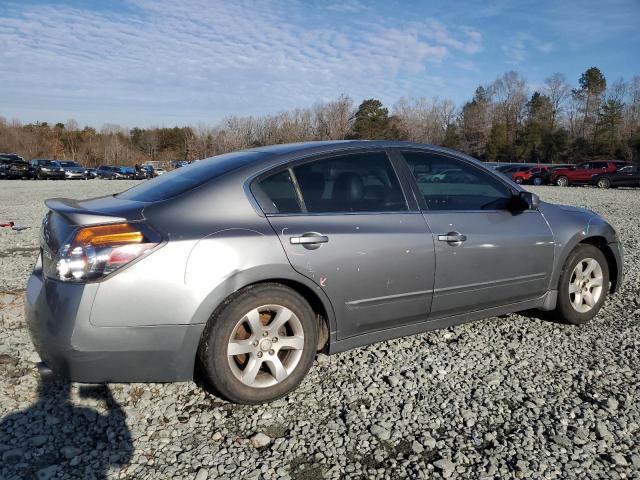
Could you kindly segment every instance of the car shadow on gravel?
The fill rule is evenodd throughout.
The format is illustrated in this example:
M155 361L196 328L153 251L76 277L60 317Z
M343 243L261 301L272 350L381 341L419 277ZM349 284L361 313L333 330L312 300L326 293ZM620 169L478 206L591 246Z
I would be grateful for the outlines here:
M564 326L568 326L568 324L558 319L552 312L548 311L544 311L536 309L528 310L517 312L517 314L527 318L540 320Z
M80 387L80 398L89 399L88 403L101 404L105 407L98 409L74 405L70 400L71 385L65 382L40 382L38 389L38 398L33 405L23 410L8 415L0 420L0 478L37 478L42 480L54 477L106 479L110 468L118 469L128 464L132 457L133 447L130 432L125 422L125 414L107 386Z

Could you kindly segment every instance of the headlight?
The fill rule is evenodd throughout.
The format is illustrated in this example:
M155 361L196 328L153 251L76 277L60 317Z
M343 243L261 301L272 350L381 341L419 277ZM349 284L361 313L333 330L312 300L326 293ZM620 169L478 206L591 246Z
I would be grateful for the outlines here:
M62 247L56 259L56 269L55 276L61 281L80 281L93 280L106 276L129 263L150 253L160 242L160 237L146 225L121 223L81 228L75 232L71 240Z

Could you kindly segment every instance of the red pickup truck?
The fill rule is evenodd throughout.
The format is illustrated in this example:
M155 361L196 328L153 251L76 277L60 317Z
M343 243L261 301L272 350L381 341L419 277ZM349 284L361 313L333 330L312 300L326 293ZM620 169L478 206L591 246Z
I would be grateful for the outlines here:
M564 187L574 184L588 184L593 176L604 173L614 173L620 168L629 164L625 162L612 160L613 161L594 161L584 162L572 167L564 168L560 168L553 171L550 178L550 183L555 185Z

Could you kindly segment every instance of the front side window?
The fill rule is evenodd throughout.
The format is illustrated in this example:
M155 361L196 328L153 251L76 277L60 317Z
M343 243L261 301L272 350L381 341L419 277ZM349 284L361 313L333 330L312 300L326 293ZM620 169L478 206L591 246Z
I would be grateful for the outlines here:
M386 212L408 210L399 182L386 153L382 152L367 152L342 155L318 160L293 167L293 171L302 195L304 206L309 213L362 212Z
M490 174L465 162L449 157L429 152L406 151L402 153L417 183L429 210L452 210L456 211L491 210L506 209L511 202L512 194L508 187Z

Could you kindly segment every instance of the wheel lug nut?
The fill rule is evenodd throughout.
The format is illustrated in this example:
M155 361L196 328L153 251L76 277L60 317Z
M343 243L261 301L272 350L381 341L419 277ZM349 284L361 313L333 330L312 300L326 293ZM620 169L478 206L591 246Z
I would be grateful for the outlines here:
M273 343L276 343L278 341L278 337L274 337L272 340Z
M253 346L257 347L259 343L256 339L253 343Z
M263 354L261 353L263 352L258 352L257 355L258 358L261 358Z
M264 338L265 337L268 336L268 332L266 331L264 332L263 333Z
M273 350L269 350L269 354L272 355L274 355L275 351L272 349Z

